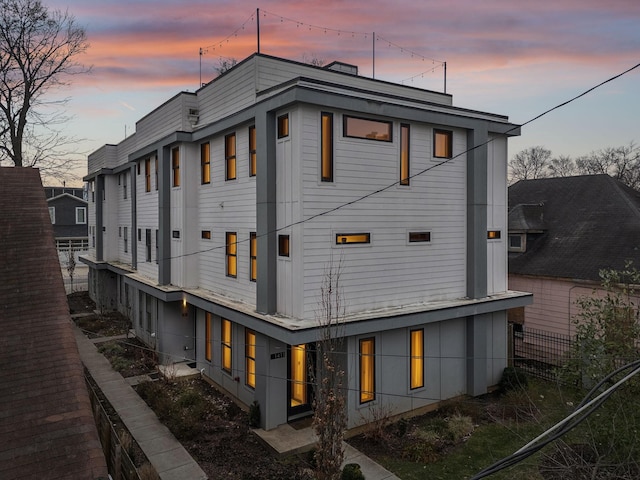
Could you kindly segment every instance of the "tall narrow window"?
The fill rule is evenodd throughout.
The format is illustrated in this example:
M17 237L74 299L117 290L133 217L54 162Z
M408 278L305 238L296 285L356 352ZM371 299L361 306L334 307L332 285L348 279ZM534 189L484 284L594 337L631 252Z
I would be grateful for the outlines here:
M410 147L410 128L408 124L401 124L400 147L400 185L410 185L410 153L409 155Z
M211 334L212 318L211 313L205 311L205 359L210 362L212 358L212 341Z
M360 403L365 403L375 400L375 338L368 338L359 340L359 354L360 394Z
M158 181L158 159L156 155L154 160L155 166L154 176L155 184L155 190L158 190L159 186Z
M230 374L232 369L232 337L231 322L226 319L222 319L221 324L221 332L222 360L221 364L223 370Z
M180 186L180 159L179 148L177 147L172 150L172 187L176 187Z
M251 232L250 235L250 281L256 281L257 277L257 237L255 232Z
M158 241L159 237L158 233L158 229L156 229L155 232L155 263L158 264L159 256L159 245Z
M146 229L145 232L145 238L146 256L146 260L147 262L151 262L151 249L152 251L151 242L151 229Z
M76 224L86 224L86 207L76 207L75 211L76 215Z
M424 387L424 330L419 329L410 331L410 388L413 389Z
M290 353L290 385L291 389L290 402L291 407L303 405L308 403L307 375L307 352L305 343L300 345L291 346Z
M255 176L257 172L257 143L256 130L254 125L249 128L249 176Z
M208 142L202 144L200 149L201 157L201 184L210 184L210 145Z
M279 116L277 120L277 139L283 138L289 136L289 118L288 114L284 114L286 115Z
M148 158L145 161L145 192L150 192L151 190L151 160L152 159Z
M236 179L236 137L235 133L225 136L225 153L226 175L226 180L231 180Z
M226 232L226 275L232 277L237 277L237 236L236 232Z
M321 159L321 181L326 182L333 182L333 113L322 112L321 117L321 147L320 151Z
M55 224L55 207L48 207L50 218L52 224Z
M129 227L125 226L123 228L123 232L124 252L127 253L128 253L128 228Z
M439 130L435 129L434 132L434 140L433 144L434 152L434 157L439 158L452 158L452 148L453 136L451 131Z
M127 178L128 174L125 172L123 175L123 198L126 199L127 199Z
M246 374L245 381L246 385L254 389L256 385L256 336L254 331L245 328L245 368Z

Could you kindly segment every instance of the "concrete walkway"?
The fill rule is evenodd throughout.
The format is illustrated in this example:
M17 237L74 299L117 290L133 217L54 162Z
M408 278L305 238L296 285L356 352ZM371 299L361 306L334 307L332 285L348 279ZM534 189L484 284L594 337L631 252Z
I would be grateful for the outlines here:
M74 325L74 332L80 356L82 361L133 437L137 442L162 480L195 480L208 479L206 474L165 426L160 422L155 414L138 395L119 373L115 372L106 358L98 352L96 346Z

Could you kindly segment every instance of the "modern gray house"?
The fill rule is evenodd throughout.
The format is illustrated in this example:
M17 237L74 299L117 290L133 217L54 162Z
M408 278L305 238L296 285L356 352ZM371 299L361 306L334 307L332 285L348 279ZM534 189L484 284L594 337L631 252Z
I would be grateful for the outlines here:
M88 247L87 204L84 188L70 187L49 187L45 186L44 189L51 221L53 226L57 252L61 264L66 264L69 250L73 250L76 256L87 253Z
M314 396L308 372L314 346L321 333L321 287L328 268L340 264L341 333L344 337L343 365L348 386L348 427L365 423L378 408L397 414L423 409L460 394L481 395L498 383L507 361L507 310L531 303L531 295L507 289L507 138L520 132L505 116L454 107L451 95L360 77L355 66L339 63L318 67L256 53L195 92L181 92L137 122L135 133L116 145L105 145L88 158L89 254L82 259L90 267L89 290L95 301L132 315L137 335L158 351L165 363L188 362L243 404L260 403L262 428L271 429L311 413Z

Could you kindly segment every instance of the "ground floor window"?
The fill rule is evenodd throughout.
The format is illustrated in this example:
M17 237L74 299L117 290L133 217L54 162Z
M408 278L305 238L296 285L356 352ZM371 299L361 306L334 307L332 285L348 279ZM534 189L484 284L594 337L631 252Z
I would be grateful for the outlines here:
M306 378L307 380L306 344L291 346L290 355L291 385L290 406L293 407L308 404Z
M410 331L410 388L413 389L424 387L424 329L419 329Z
M227 373L231 374L232 366L232 335L231 322L226 319L222 319L221 324L221 334L222 356L222 369Z
M210 362L212 358L211 329L211 324L212 320L211 313L207 312L205 314L205 359Z
M245 381L246 385L252 388L255 388L256 382L256 336L254 331L245 328L245 366L246 372Z
M375 400L375 338L372 337L359 340L359 363L360 385L360 403L365 403Z

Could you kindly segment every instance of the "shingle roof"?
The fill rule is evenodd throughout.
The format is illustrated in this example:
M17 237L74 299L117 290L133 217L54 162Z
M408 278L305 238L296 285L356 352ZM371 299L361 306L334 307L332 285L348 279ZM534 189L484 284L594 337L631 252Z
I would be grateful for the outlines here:
M524 253L509 252L509 273L599 281L599 270L605 268L621 269L627 260L633 261L634 265L640 268L640 192L634 190L607 175L588 175L572 177L540 179L520 181L509 187L509 231L518 230L523 226L512 213L524 205L542 205L542 233L532 233L527 236L527 247Z
M0 167L0 248L0 479L90 479L107 478L106 464L95 426L83 371L74 337L45 197L37 169Z

